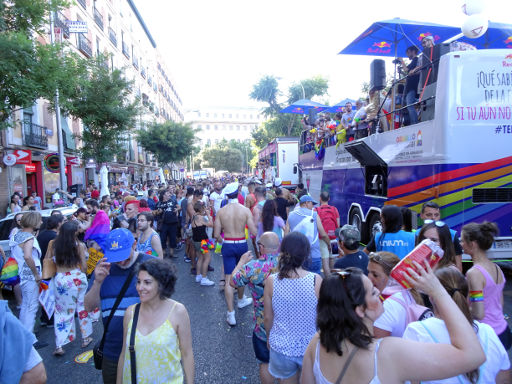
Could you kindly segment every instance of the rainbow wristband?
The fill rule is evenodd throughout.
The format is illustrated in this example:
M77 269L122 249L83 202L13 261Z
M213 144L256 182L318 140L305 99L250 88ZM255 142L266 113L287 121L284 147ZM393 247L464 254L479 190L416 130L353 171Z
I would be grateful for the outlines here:
M473 302L480 302L484 300L483 293L483 291L470 291L470 301Z

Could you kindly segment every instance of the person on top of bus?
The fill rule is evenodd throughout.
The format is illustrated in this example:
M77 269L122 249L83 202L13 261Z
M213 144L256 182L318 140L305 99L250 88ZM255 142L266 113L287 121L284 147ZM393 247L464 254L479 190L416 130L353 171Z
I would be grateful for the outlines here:
M435 222L439 222L441 218L441 214L439 205L432 201L430 201L423 204L420 214L420 218L423 220L424 224L426 220L430 220ZM450 229L450 231L455 251L455 264L458 269L462 272L462 253L463 253L459 237L455 230ZM415 234L418 235L419 231Z
M377 232L363 251L368 254L371 252L376 252L385 251L394 253L402 260L408 253L414 249L415 245L415 235L410 232L406 232L402 230L402 222L403 224L402 214L400 208L394 205L387 205L382 208L381 213L382 232Z

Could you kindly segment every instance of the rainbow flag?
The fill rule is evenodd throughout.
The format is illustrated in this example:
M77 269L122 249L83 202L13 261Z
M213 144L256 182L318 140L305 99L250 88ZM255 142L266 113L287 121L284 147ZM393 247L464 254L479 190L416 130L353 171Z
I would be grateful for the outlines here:
M93 220L92 224L90 228L86 230L84 238L85 241L90 239L96 241L101 248L104 249L104 242L110 231L110 221L107 214L103 210L99 210L96 214Z
M1 272L0 281L6 285L10 285L13 286L18 285L20 281L18 265L15 259L10 256L5 263L3 267Z

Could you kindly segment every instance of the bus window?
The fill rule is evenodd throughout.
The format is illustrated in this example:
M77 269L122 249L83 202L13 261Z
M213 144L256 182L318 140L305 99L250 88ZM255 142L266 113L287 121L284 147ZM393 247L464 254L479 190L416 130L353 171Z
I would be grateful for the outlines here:
M365 194L383 197L387 197L387 177L388 171L387 166L365 166Z

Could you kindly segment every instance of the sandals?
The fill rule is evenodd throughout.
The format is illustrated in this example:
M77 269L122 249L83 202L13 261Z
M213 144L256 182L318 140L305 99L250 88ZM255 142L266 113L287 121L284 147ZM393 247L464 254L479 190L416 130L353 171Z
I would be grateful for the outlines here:
M81 346L83 348L85 348L94 340L90 337L86 337L88 338L83 339Z
M60 356L62 356L66 353L65 352L62 347L58 347L54 350L53 355L58 357Z
M225 279L220 279L219 284L219 286L225 286L226 284Z

